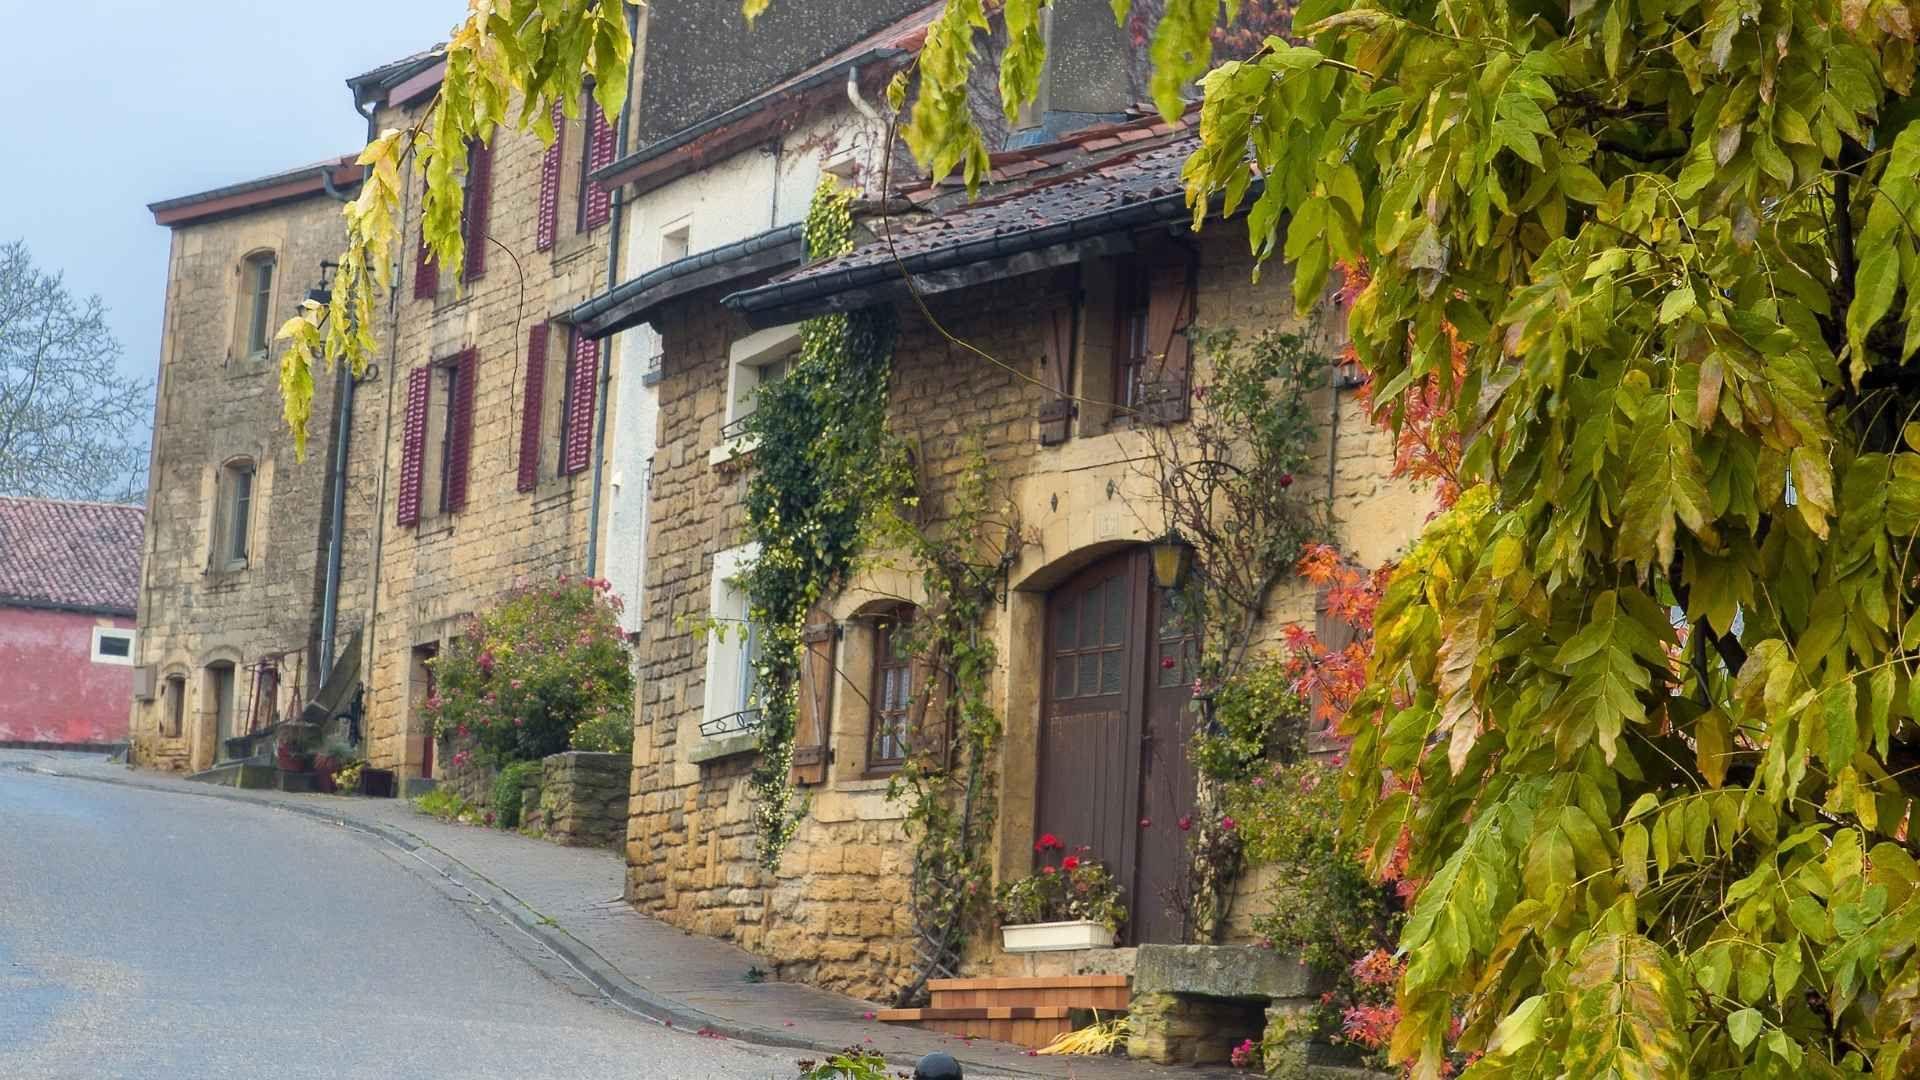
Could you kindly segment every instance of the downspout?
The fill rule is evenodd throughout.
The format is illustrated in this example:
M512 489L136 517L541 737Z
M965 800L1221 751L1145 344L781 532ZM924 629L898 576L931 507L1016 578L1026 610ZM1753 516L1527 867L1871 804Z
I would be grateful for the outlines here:
M612 352L612 338L607 338L608 345L601 350L596 408L595 451L589 513L585 574L589 578L597 577L598 538L604 467L607 450L608 397L610 390ZM625 193L623 187L613 191L609 225L609 248L605 286L610 292L617 283ZM636 51L627 73L628 93L619 118L615 161L627 156L629 127L633 105L634 76L643 60ZM637 36L639 5L629 5L627 13L629 40Z
M386 499L388 478L392 465L392 442L395 387L399 381L395 355L400 317L400 289L389 289L389 315L386 339L389 351L386 399L380 427L380 467L376 474L376 487L373 505L374 536L368 566L366 625L362 638L362 686L370 683L377 647L376 629L380 603L380 580L384 557L384 537L387 518ZM405 237L413 187L410 181L402 184L400 213L397 229L400 236ZM378 105L376 100L363 109L356 103L356 110L367 116L369 139L377 137L376 117ZM403 747L400 762L391 763L397 767L404 764L405 751Z
M881 116L864 98L858 82L860 68L857 64L849 67L846 88L848 100L860 115L872 126L868 133L868 142L861 183L864 192L875 173L876 168L874 158L876 149L884 139L886 126ZM888 194L883 190L878 196L884 200Z
M347 366L342 364L337 379L338 420L333 449L332 488L325 582L320 626L319 659L312 689L317 690L331 672L334 661L334 639L336 633L344 540L344 499L356 382ZM344 204L352 198L338 189L333 180L333 165L321 167L320 174L327 195Z

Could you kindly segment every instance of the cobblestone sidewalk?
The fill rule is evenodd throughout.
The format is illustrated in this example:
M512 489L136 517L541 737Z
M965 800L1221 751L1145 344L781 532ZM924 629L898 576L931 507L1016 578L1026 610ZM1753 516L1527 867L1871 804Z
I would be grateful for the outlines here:
M405 801L288 794L217 787L109 763L88 754L0 750L0 768L21 768L70 778L135 786L190 797L216 798L320 818L409 852L422 873L439 874L518 925L617 1004L646 1019L764 1045L792 1047L796 1059L847 1046L862 1046L909 1065L927 1052L944 1051L961 1060L971 1078L1003 1076L1209 1080L1243 1074L1217 1069L1177 1068L1113 1059L1039 1057L1003 1044L963 1039L865 1019L878 1006L796 983L749 981L748 972L765 961L724 942L691 934L636 912L621 897L624 868L617 852L564 847L502 831L444 823L420 813Z

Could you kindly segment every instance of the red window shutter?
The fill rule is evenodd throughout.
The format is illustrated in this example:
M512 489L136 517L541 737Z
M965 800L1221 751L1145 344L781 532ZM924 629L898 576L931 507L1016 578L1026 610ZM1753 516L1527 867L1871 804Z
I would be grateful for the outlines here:
M566 427L565 450L562 472L569 475L584 471L591 463L593 426L595 415L599 352L599 341L575 330L573 334L573 351L571 359L572 389L569 414L565 419Z
M477 351L469 348L452 361L456 372L453 399L450 403L447 478L446 507L451 512L462 511L467 505L469 468L472 440L474 402L477 371Z
M420 521L422 479L431 368L420 366L409 373L399 482L397 524L403 527L416 526Z
M517 491L530 492L537 488L544 407L544 382L549 326L544 321L531 328L528 341L526 378L524 390L519 449Z
M438 291L438 265L431 257L431 251L425 240L423 223L421 240L417 250L413 295L415 299L434 299Z
M587 167L589 172L595 172L613 163L615 152L615 135L613 127L595 99L589 95L586 108L588 148ZM582 228L590 230L606 223L610 219L611 195L600 183L583 179Z
M494 151L483 140L470 140L468 147L468 174L463 226L466 248L463 281L473 281L484 275L487 263L491 188L491 161Z
M554 141L547 149L542 162L536 232L536 249L542 251L550 250L557 240L558 200L564 154L565 132L564 108L556 102L551 113L555 134Z
M1147 361L1142 375L1141 406L1148 419L1159 424L1185 420L1188 413L1188 343L1184 331L1192 320L1188 266L1184 261L1155 267L1150 274L1147 325Z

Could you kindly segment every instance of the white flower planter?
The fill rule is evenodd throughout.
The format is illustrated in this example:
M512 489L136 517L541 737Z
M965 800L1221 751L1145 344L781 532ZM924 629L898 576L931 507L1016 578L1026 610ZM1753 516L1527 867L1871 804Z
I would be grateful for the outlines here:
M1113 947L1114 933L1102 924L1084 920L1058 922L1002 926L1003 948L1007 953L1019 953L1080 950Z

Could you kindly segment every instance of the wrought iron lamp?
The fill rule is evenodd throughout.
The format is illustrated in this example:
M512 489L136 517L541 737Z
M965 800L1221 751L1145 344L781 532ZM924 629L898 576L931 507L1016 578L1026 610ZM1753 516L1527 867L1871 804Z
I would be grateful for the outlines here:
M1176 590L1183 587L1191 574L1195 551L1192 545L1175 528L1170 528L1165 536L1148 544L1155 583L1163 589Z

